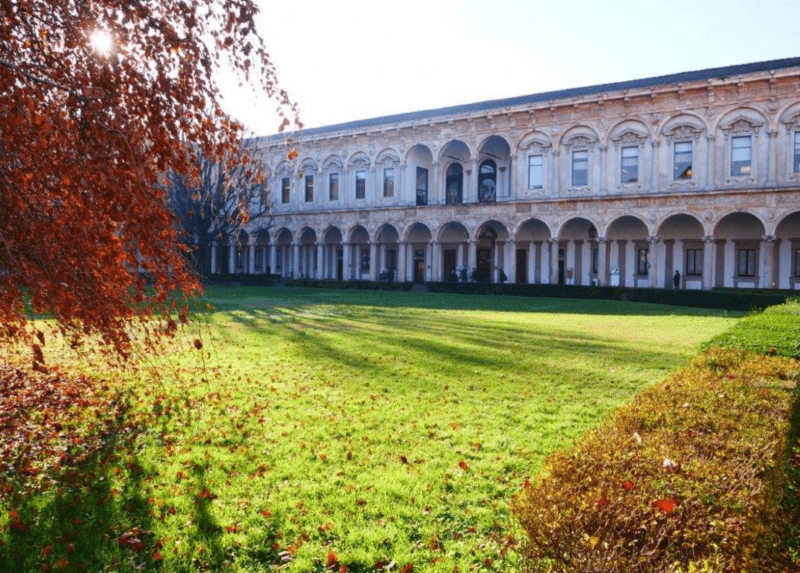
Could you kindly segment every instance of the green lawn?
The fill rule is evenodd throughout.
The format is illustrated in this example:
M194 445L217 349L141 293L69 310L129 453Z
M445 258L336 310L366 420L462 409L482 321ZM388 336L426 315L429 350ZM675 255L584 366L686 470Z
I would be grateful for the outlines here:
M170 571L217 570L261 571L279 567L288 571L373 571L393 564L390 571L426 571L515 570L517 561L512 545L519 534L509 515L508 502L539 470L545 454L567 446L621 403L686 362L702 343L732 326L738 317L719 311L603 301L277 288L212 288L206 294L216 310L198 313L196 323L177 340L179 351L151 362L162 374L160 382L140 387L141 402L159 416L141 439L141 447L87 497L106 495L100 512L88 504L75 518L97 530L94 534L75 533L77 547L70 553L65 543L31 536L25 565L36 570L66 554L71 566L84 562L89 571L116 564L124 571L143 563ZM137 552L118 543L119 534L139 525L148 550ZM204 361L192 344L198 330L202 333ZM41 555L43 545L53 546L46 558Z

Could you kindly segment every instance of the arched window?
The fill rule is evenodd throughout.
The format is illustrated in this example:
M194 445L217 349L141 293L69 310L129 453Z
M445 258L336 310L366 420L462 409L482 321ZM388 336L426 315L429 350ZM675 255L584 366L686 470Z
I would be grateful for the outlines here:
M453 163L448 168L446 174L446 204L451 205L463 203L462 197L463 181L463 167L458 163Z
M495 202L496 198L497 178L496 171L497 173L496 164L493 160L486 160L480 164L478 184L478 198L479 202Z

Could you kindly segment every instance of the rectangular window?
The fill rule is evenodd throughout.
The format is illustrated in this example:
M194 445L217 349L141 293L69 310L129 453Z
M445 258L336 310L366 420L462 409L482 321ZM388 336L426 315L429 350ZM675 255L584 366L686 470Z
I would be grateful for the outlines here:
M383 185L383 189L384 197L390 198L394 196L394 168L385 168L384 171Z
M305 202L313 202L314 198L314 175L305 175Z
M543 186L543 155L535 155L529 156L528 175L528 189L541 189Z
M752 141L751 136L739 136L731 138L731 176L746 176L751 174L752 146Z
M339 195L339 173L331 173L329 177L329 200L334 201L338 201Z
M361 170L355 173L356 180L355 199L365 199L366 195L366 171Z
M276 253L276 271L277 271L281 270L282 266L282 250L277 250Z
M756 259L756 248L744 248L738 250L737 256L738 260L737 273L738 277L755 277Z
M368 271L370 267L370 249L368 245L365 249L362 246L361 253L361 271Z
M244 249L242 248L237 248L236 251L235 263L237 269L243 269L244 267Z
M255 268L262 269L263 267L264 247L256 247L255 254Z
M592 247L591 272L593 274L598 274L599 270L599 247Z
M286 177L281 179L281 203L289 203L290 199L290 178Z
M588 185L588 151L574 151L572 158L572 185L576 187L579 186L584 186Z
M416 167L416 205L423 206L428 204L428 169L420 167Z
M621 173L621 183L633 183L638 182L639 160L639 147L624 147L622 150Z
M793 171L796 173L800 173L800 132L795 132L794 145L794 154Z
M386 269L394 271L397 269L397 249L386 249Z
M641 248L637 250L637 275L647 275L649 268L649 248Z
M673 179L679 180L692 178L693 150L691 141L685 142L676 142L674 145L674 160Z
M794 251L794 276L796 277L800 277L800 248L796 248Z
M703 269L702 260L703 262L703 250L698 248L686 249L686 257L685 274L688 276L698 276L702 275Z

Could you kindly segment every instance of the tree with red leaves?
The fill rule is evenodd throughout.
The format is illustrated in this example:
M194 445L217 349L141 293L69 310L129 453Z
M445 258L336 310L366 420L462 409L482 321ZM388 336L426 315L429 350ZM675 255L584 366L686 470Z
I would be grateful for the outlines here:
M60 329L76 338L95 332L123 356L129 347L128 329L134 321L187 310L171 301L172 290L191 291L199 286L181 249L180 230L163 194L166 173L197 177L199 155L221 163L252 160L237 153L243 127L223 113L214 72L226 64L239 74L240 81L249 83L275 100L285 128L292 120L300 127L295 107L278 84L274 68L253 22L258 9L253 0L0 0L0 335L30 339L29 312L53 315Z

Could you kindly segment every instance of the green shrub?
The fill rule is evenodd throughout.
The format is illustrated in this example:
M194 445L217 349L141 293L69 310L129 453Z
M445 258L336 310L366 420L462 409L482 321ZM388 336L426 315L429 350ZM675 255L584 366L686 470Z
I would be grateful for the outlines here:
M800 303L796 300L782 305L768 308L763 312L756 312L740 321L732 328L709 341L708 346L718 346L739 348L751 350L762 353L796 358L800 358Z
M792 411L797 407L795 384L798 376L798 362L787 358L712 348L661 384L640 394L633 403L620 409L614 418L583 438L570 452L558 452L549 458L537 485L524 489L514 502L514 513L529 537L520 550L530 570L571 571L785 571L792 568L785 553L774 550L781 542L779 516L785 478L783 468Z
M411 282L389 282L383 281L377 282L360 280L356 281L330 280L299 279L286 281L287 286L296 287L324 288L337 289L381 290L384 291L410 291L413 285Z

